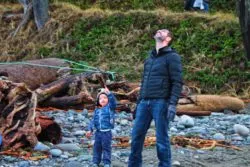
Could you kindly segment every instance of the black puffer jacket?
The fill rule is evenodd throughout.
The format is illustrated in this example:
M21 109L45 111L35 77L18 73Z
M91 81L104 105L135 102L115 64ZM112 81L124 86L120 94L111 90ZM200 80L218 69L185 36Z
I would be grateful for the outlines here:
M158 55L155 49L151 51L150 55L149 56L145 61L144 66L144 70L140 93L139 99L150 99L161 98L168 99L170 104L177 104L182 88L182 70L181 59L179 55L175 52L175 50L170 47L165 47L160 49Z

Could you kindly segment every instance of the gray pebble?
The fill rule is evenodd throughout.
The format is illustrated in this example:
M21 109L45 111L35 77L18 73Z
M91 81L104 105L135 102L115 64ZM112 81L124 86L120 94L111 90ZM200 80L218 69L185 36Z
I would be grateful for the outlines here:
M59 157L62 153L63 152L59 149L52 149L49 151L51 155L55 157Z
M19 161L18 167L29 167L30 165L28 161L21 161L20 163Z
M236 124L233 126L235 133L236 133L240 135L241 136L248 136L249 134L249 130L246 126L238 124Z
M218 140L225 140L225 136L221 133L217 133L213 135L213 139Z

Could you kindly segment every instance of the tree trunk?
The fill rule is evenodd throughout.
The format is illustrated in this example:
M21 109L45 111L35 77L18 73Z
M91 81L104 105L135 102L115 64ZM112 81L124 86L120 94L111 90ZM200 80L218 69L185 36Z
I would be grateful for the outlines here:
M33 10L35 21L35 22L37 26L38 30L41 30L45 25L48 20L49 16L48 18L48 0L32 0Z
M246 52L247 59L250 60L250 1L248 0L239 0L237 5L238 7L238 12L240 24L243 37L243 41Z
M9 35L9 39L11 37L15 37L20 30L28 23L30 19L34 18L38 31L42 29L45 25L49 18L48 13L48 0L18 0L23 6L24 10L24 14L23 19L14 32ZM33 16L35 17L32 17Z

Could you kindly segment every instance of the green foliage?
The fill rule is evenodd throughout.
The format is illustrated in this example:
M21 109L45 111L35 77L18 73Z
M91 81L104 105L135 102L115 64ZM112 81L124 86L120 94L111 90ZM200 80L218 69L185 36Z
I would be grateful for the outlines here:
M156 14L144 12L134 12L124 13L118 12L113 14L104 16L96 14L89 17L83 17L80 21L76 23L72 32L67 38L76 41L76 45L70 50L68 57L77 60L82 60L88 62L94 66L100 66L105 68L105 70L110 70L124 75L128 80L139 80L143 67L143 62L146 57L149 50L154 47L154 41L152 37L157 29L165 28L169 28L173 31L175 38L172 46L179 52L182 57L184 68L184 78L186 82L196 82L202 89L211 93L223 90L225 84L239 83L238 89L241 90L240 84L247 81L249 77L247 64L242 67L242 62L246 62L242 46L240 29L237 22L230 20L218 22L211 18L200 15L192 16L188 15L183 19L169 15L161 16Z
M49 56L52 51L52 49L47 47L42 47L40 48L39 48L38 52L41 57L45 57Z
M214 0L209 2L211 3L210 5L210 9L211 7L212 11L226 11L224 12L236 11L236 1L234 0Z

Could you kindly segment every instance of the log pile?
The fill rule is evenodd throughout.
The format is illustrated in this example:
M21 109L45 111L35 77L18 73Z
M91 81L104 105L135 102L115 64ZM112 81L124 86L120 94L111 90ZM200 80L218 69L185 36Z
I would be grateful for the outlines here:
M48 141L55 144L60 142L62 135L60 126L51 118L44 116L40 113L36 112L37 106L41 106L46 107L46 106L62 108L79 107L82 109L89 106L85 105L90 104L90 108L94 106L94 100L99 88L106 86L105 79L106 81L105 74L101 73L85 73L81 74L71 75L65 78L62 78L49 84L44 85L33 91L31 91L25 83L16 83L5 79L0 79L0 133L3 137L3 141L2 145L4 149L11 148L15 150L19 148L28 146L33 147L37 144L38 141ZM118 98L129 99L135 99L136 96L134 92L127 94L122 94L119 89L130 89L124 82L113 83L107 84L109 88L119 92ZM127 104L120 104L117 109L124 110L128 108Z

